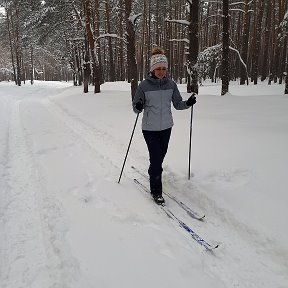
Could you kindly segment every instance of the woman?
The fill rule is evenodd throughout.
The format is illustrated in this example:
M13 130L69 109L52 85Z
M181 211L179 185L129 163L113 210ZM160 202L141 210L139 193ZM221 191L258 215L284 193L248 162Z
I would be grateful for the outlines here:
M157 204L164 204L165 200L162 196L162 164L167 151L173 122L171 107L171 101L175 109L180 110L187 109L196 103L196 98L194 93L187 101L183 101L175 82L167 77L168 62L163 49L159 47L153 48L150 64L150 72L145 80L140 83L137 89L133 102L133 109L135 113L141 113L144 108L144 111L142 121L142 132L148 148L150 160L150 165L148 170L150 182L150 190L154 199Z

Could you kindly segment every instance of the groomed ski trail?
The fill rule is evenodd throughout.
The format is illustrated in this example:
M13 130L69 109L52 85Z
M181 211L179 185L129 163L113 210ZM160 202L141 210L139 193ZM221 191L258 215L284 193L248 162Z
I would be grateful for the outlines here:
M6 102L6 106L10 112L5 115L9 117L8 126L8 137L9 141L6 148L5 173L3 179L4 185L1 196L1 253L1 287L5 288L32 287L47 287L47 282L49 286L58 287L67 287L64 280L66 277L70 278L73 274L67 275L65 269L61 269L64 260L61 254L66 250L64 238L65 232L61 211L56 202L48 196L43 185L40 174L29 146L27 142L27 137L25 134L25 129L22 125L21 112L23 100L17 99L9 99L6 97L1 97L1 103ZM67 256L65 260L67 263Z

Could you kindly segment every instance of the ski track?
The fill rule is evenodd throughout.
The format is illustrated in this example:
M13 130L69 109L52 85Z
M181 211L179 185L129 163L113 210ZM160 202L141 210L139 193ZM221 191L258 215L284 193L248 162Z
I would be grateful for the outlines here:
M100 156L103 161L108 161L113 168L113 172L107 170L105 174L114 176L114 181L118 181L125 154L127 148L130 135L127 135L127 143L122 143L119 139L108 132L109 128L106 130L98 126L96 128L94 125L72 113L66 108L54 101L51 96L43 101L50 113L52 114L67 126L95 152ZM141 153L134 147L130 150L122 177L126 175L127 177L131 179L131 172L129 167L134 164L135 160L131 160L136 158L138 163L148 163L147 155ZM107 155L107 149L109 149L109 155ZM101 124L106 125L102 121ZM131 128L132 130L132 123Z
M273 239L262 233L252 228L249 222L245 223L240 222L231 212L217 205L215 201L211 199L203 189L195 183L185 181L183 187L182 194L188 203L194 203L194 205L205 212L207 222L203 226L196 222L198 232L206 237L213 235L213 239L220 241L220 248L217 252L215 259L211 258L207 258L210 267L214 267L215 275L226 275L227 279L221 279L228 283L233 283L234 286L253 287L285 287L284 283L288 282L286 278L281 278L277 275L284 274L287 269L287 252L277 246L277 238ZM176 179L169 181L170 177L166 177L166 186L172 187L181 194L179 188L182 184ZM263 283L255 281L251 284L248 279L264 279L267 274L271 275L269 281L265 280ZM229 267L219 265L218 258L224 260L219 263L225 263L225 258L230 263ZM235 177L241 177L236 172ZM249 257L249 266L246 262ZM174 173L169 172L169 175Z
M41 174L38 168L28 142L28 138L25 129L22 125L21 113L24 100L10 99L10 104L5 106L11 107L11 113L5 113L9 118L9 129L6 133L9 142L3 150L3 164L5 173L3 178L1 204L1 266L1 288L40 287L51 287L55 288L72 287L68 283L68 279L75 279L72 273L76 269L71 269L74 265L67 250L65 240L65 225L59 203L46 191L41 178Z
M167 206L172 208L176 215L192 228L197 233L212 245L219 244L219 248L215 249L212 253L214 257L209 257L209 252L203 254L203 265L208 268L215 277L222 275L221 279L229 287L265 287L285 287L286 279L277 277L284 272L280 270L287 268L286 257L280 254L272 240L267 238L263 238L263 235L252 229L247 224L241 223L231 214L224 209L216 206L216 203L205 195L205 191L201 191L194 183L187 182L181 191L179 188L184 183L177 176L170 171L169 174L172 177L164 177L164 188L171 193L171 189L178 198L184 197L183 193L190 191L191 198L183 201L186 203L194 203L194 207L189 204L190 208L195 209L197 213L201 208L207 212L203 222L193 219L182 209L166 196ZM139 179L148 186L147 178L137 173ZM251 282L249 279L265 279L261 284L261 280ZM267 273L271 275L269 283L265 277ZM199 248L197 243L192 243L193 249ZM220 263L230 263L229 267ZM249 265L247 266L247 259L249 256ZM278 265L278 270L275 270L275 265ZM272 260L276 263L270 265ZM277 259L274 255L278 255Z
M203 254L203 262L215 277L224 276L222 280L227 283L227 287L266 287L285 287L281 283L286 283L288 279L282 279L278 277L287 266L287 255L283 254L273 242L273 239L267 238L251 228L249 224L241 223L228 211L220 207L211 199L206 194L196 183L187 182L181 190L179 187L183 186L183 180L167 168L168 175L164 176L164 189L172 189L175 195L181 195L185 196L186 193L193 196L186 199L196 207L205 211L205 206L208 210L204 223L193 220L176 204L168 200L169 205L177 212L180 217L202 237L212 244L220 244L219 248L215 250L214 257L210 257L209 253ZM122 163L123 159L119 155L125 151L126 147L122 145L118 145L117 140L113 136L86 123L81 119L73 115L54 102L47 100L46 103L51 113L53 113L67 125L82 139L92 148L101 154L101 146L109 145L111 147L112 155L102 155L103 160L109 161L114 167L120 169L116 163ZM132 152L138 161L136 163L144 163L142 153ZM224 265L220 265L218 260L225 258L229 259L227 263L236 263L228 267ZM126 163L126 176L134 178L136 174L129 170L129 164ZM249 282L252 278L260 279L266 279L264 283L254 283L258 281ZM193 248L199 248L197 242L193 243L194 239L188 238ZM271 274L269 282L263 275ZM247 265L247 257L249 257L249 263L253 263L252 267ZM235 251L242 251L241 255L233 252ZM144 167L137 167L144 171ZM276 263L270 266L271 261ZM275 271L275 265L279 266ZM238 174L233 177L240 177ZM121 147L124 149L120 152Z
M78 287L87 287L86 280L81 278L81 267L77 260L73 258L72 253L69 249L69 244L65 238L68 227L66 208L61 206L63 194L65 198L69 195L86 204L93 200L95 188L97 181L93 175L94 171L86 171L87 159L88 157L92 163L97 159L97 165L101 167L109 167L109 160L105 156L98 153L97 149L92 149L90 143L97 143L102 133L100 132L92 138L89 132L89 128L79 124L79 120L71 118L46 99L44 100L30 100L23 102L22 121L28 127L26 133L26 140L31 148L32 160L36 164L43 188L42 200L46 213L41 217L47 220L47 225L43 230L48 230L50 235L44 237L50 239L51 247L51 258L49 262L55 272L49 274L58 276L59 280L53 287ZM65 168L71 162L70 170L66 172L71 176L75 173L78 175L68 183L66 177L62 175L66 171L61 171L61 161ZM111 167L108 171L102 170L104 173L103 178L110 178L117 170L110 161ZM56 173L51 171L55 166L55 162L50 162L49 158L54 159L55 156L60 167ZM77 181L79 175L81 179L85 176L87 183L85 187L81 187ZM33 124L36 110L39 116L37 125L35 127ZM100 199L99 203L108 202L104 199ZM79 156L79 146L82 153ZM59 138L55 141L56 134ZM85 168L80 173L81 167ZM55 186L54 181L60 186Z
M10 106L4 97L1 97L0 100L0 180L1 178L0 185L0 231L1 231L0 236L0 280L3 279L3 272L2 268L5 264L4 255L4 249L3 249L5 241L5 235L4 231L5 221L5 215L4 211L5 205L5 196L8 190L8 185L4 180L7 174L8 163L8 159L7 154L8 156L9 142L9 128L8 130L9 124Z
M39 222L39 215L38 202L36 193L40 191L37 176L37 172L31 164L32 162L27 149L19 115L20 99L14 103L11 113L9 132L9 144L7 156L7 164L6 168L7 174L5 175L6 189L4 193L3 209L4 213L4 230L3 253L2 276L4 281L4 287L23 287L21 285L33 287L41 286L41 281L45 281L49 276L45 271L45 266L47 262L45 250L43 246L43 235L39 229L41 225ZM32 268L28 263L36 263ZM33 282L36 286L32 286Z

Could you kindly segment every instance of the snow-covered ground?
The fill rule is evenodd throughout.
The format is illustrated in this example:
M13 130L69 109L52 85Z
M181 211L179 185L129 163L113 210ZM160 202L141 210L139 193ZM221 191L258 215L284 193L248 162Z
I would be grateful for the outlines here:
M287 165L288 161L288 96L283 94L283 85L240 86L232 83L230 87L230 95L220 97L220 84L205 84L200 90L193 116L192 165L193 178L187 181L190 111L173 111L175 123L163 173L164 189L178 198L197 211L206 215L204 222L192 219L174 203L166 199L168 208L211 244L219 244L219 248L211 252L206 251L152 202L149 196L138 189L132 178L137 178L147 185L147 180L132 169L132 165L147 174L148 160L147 149L142 136L139 119L121 182L117 183L136 116L132 111L129 84L121 82L103 84L101 94L82 93L82 87L72 87L71 83L37 82L32 86L28 84L18 87L11 83L0 83L0 284L0 288L90 288L101 287L122 288L173 287L230 288L235 287L288 288L288 234L287 229L288 211L287 207L288 197ZM184 85L179 85L184 99L189 98Z

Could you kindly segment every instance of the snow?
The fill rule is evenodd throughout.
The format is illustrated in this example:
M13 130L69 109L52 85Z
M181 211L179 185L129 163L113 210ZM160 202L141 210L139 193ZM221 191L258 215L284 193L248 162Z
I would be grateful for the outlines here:
M219 244L219 248L212 252L206 251L151 201L150 197L135 186L132 178L136 178L147 185L147 181L131 169L132 165L147 174L148 154L138 121L121 183L117 183L136 116L131 109L130 84L121 82L103 84L101 94L83 93L83 87L74 87L69 83L36 81L32 87L29 83L19 88L12 83L0 83L0 288L91 287L192 287L212 288L251 287L288 287L288 275L287 190L288 99L283 85L262 83L258 85L241 86L231 82L229 95L220 97L221 85L206 82L201 87L193 113L192 154L192 167L193 177L188 181L188 155L190 110L180 111L173 110L174 122L170 144L164 167L163 188L197 211L206 215L204 222L192 219L166 197L167 205L176 215L212 245ZM184 85L179 85L184 100L189 97Z
M284 16L284 19L287 19L288 17L288 10L287 10Z
M190 25L190 22L186 20L171 19L165 19L166 22L168 22L180 24L188 26Z
M129 18L128 19L134 26L136 24L136 20L141 16L142 16L142 13L141 13L134 15L135 14L130 14Z
M106 33L107 34L102 34L98 37L95 39L98 40L102 38L108 37L115 38L123 39L124 38L120 37L116 34Z

